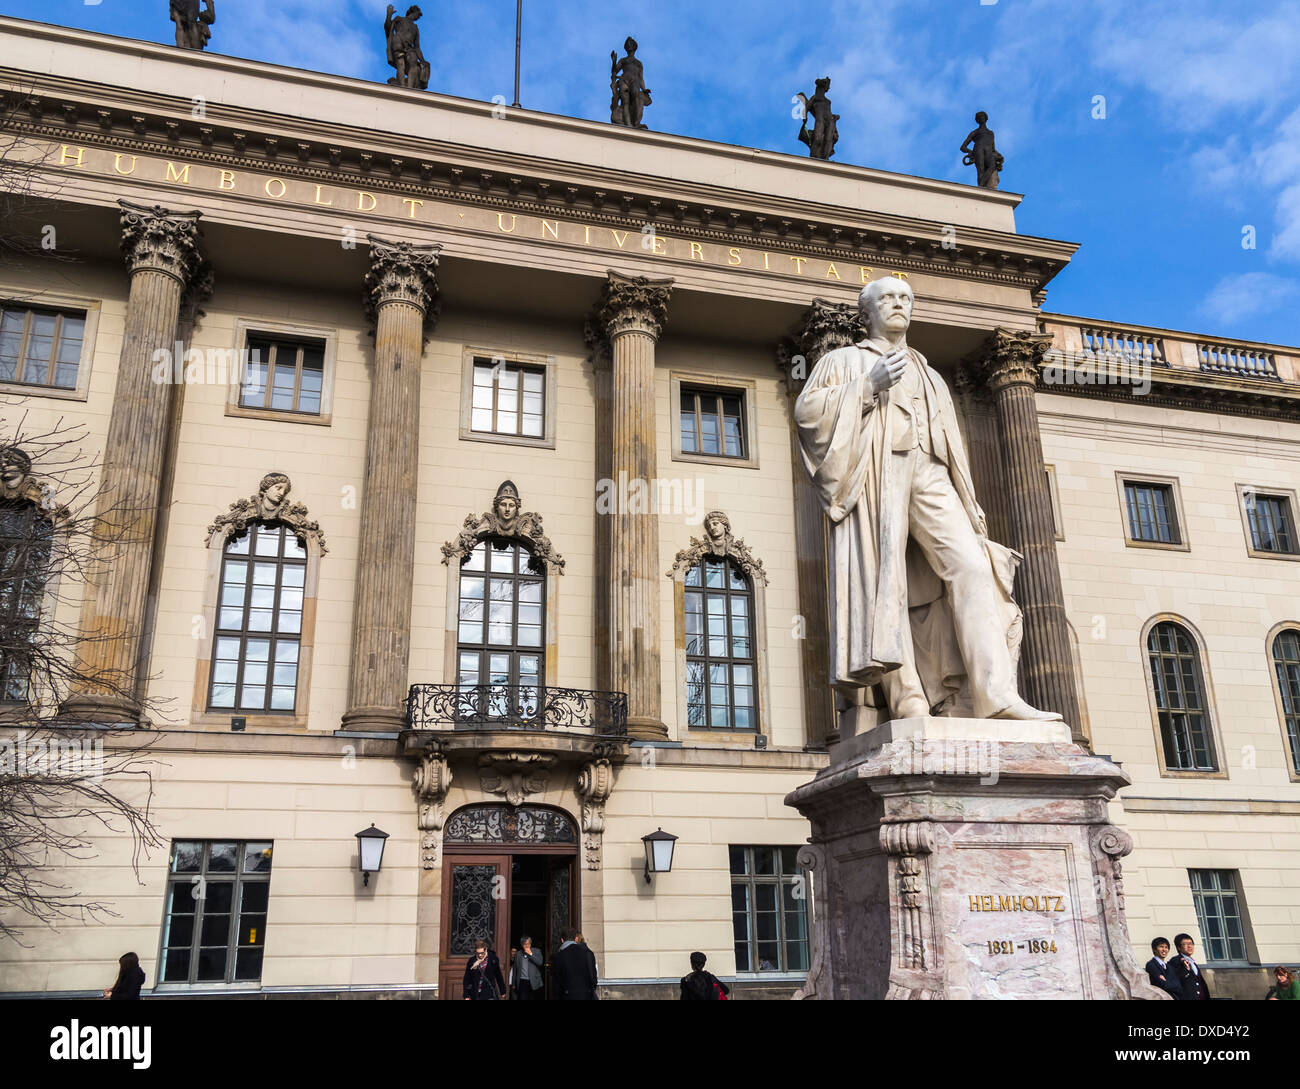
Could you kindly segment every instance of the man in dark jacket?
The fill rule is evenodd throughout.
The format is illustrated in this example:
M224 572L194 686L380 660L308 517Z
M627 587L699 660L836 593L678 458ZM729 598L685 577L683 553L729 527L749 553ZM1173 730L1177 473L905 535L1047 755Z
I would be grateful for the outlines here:
M595 956L586 945L575 941L579 931L569 926L561 932L562 943L558 951L552 956L550 968L555 997L565 1000L596 1000L598 980Z
M1179 983L1181 993L1176 996L1184 1000L1209 1000L1211 996L1203 975L1193 956L1194 942L1189 934L1177 934L1174 940L1178 953L1170 962L1175 980Z
M1170 946L1168 939L1160 936L1152 941L1151 946L1154 956L1144 965L1152 985L1167 992L1175 999L1182 999L1182 985L1175 977L1173 969L1169 964Z

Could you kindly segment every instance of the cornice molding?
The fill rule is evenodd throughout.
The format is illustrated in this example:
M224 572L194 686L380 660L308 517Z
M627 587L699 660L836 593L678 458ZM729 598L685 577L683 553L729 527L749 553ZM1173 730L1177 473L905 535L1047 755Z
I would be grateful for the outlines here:
M230 168L267 169L283 176L428 197L521 214L563 217L578 223L638 230L649 222L684 239L727 245L742 244L844 262L887 262L894 269L1040 289L1067 264L1077 245L977 227L961 227L955 244L940 223L874 213L848 223L841 208L721 189L700 183L678 182L671 191L658 179L584 166L559 175L553 162L484 149L432 143L375 145L381 134L344 125L333 129L310 120L290 129L275 115L250 117L247 126L229 118L192 118L192 102L176 100L169 111L154 104L157 96L138 96L150 105L115 107L81 99L70 91L61 95L35 93L23 96L39 106L13 116L13 129L65 143L71 134L84 145ZM46 115L59 116L61 124L48 123ZM0 69L0 77L19 74Z

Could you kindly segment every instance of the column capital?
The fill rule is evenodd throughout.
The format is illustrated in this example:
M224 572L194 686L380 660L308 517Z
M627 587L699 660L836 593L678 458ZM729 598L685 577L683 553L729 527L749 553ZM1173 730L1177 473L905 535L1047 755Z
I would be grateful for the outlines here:
M964 360L963 368L969 371L976 384L985 386L995 393L1014 385L1026 385L1036 388L1041 361L1052 344L1052 336L1048 334L999 327L994 329L981 347Z
M643 276L631 276L608 269L607 279L593 317L595 323L603 337L610 341L625 333L639 332L658 340L667 321L667 309L674 283L672 279L653 279Z
M160 205L145 206L119 199L122 251L131 274L146 270L161 272L176 279L186 287L204 262L198 244L200 236L199 223L202 213L198 211L174 212Z
M416 307L424 314L426 331L436 322L440 307L436 272L442 247L438 245L418 245L403 241L389 241L370 234L370 264L365 277L365 296L367 315L373 323L380 308L391 303L406 303Z

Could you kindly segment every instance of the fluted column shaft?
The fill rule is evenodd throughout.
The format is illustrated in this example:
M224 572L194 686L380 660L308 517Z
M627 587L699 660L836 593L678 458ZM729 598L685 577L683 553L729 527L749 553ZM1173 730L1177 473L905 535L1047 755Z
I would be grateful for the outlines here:
M610 512L609 612L610 668L613 689L628 693L629 735L643 739L665 739L668 733L662 719L659 616L661 576L659 570L658 516L649 503L636 502L634 495L653 496L656 476L655 350L665 319L672 281L653 281L643 277L625 277L611 271L597 317L610 346L611 372L610 470L617 500Z
M1021 658L1022 695L1033 705L1060 713L1079 740L1082 736L1078 694L1056 546L1051 499L1046 473L1035 396L1039 362L1050 343L1050 337L998 329L989 339L975 364L993 400L1001 433L1011 545L1024 556L1016 577L1016 597L1025 617Z
M371 238L372 265L367 276L368 307L376 330L367 439L366 472L360 522L349 709L342 719L346 729L395 732L404 726L403 702L407 694L414 567L419 442L420 374L425 334L435 314L437 247L419 247Z
M198 247L198 212L174 213L160 207L146 208L121 202L122 250L131 276L117 379L97 498L93 547L95 561L87 577L82 609L77 688L62 708L69 717L94 721L137 721L141 711L137 673L146 621L146 608L166 451L172 392L170 381L157 381L155 352L175 350L181 298L202 262Z
M830 676L829 603L826 520L822 505L805 466L793 412L794 402L813 368L827 351L858 342L865 334L856 305L833 303L818 299L806 313L793 343L778 348L778 366L785 373L791 420L791 454L793 461L793 503L799 612L803 619L801 652L806 748L821 750L839 741Z

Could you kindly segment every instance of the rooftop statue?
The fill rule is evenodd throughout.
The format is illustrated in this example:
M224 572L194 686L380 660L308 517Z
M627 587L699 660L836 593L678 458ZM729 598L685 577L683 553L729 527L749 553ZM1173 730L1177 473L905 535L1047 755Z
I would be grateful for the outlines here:
M181 48L203 50L211 37L210 27L216 21L213 0L203 0L203 9L200 11L200 0L170 0L170 18L176 25L176 45Z
M802 104L804 116L799 139L809 147L811 157L827 161L833 156L838 137L837 122L841 116L832 112L831 103L827 95L831 82L829 77L817 79L815 92L811 100L801 92L797 96ZM813 118L814 126L810 133L807 125L809 114Z
M850 700L853 689L882 685L894 720L928 715L1053 721L1061 716L1032 708L1017 694L1017 665L1023 618L1011 595L1018 554L987 538L985 515L978 505L953 399L943 379L906 340L915 297L905 280L886 277L864 287L859 300L869 335L858 344L828 352L816 365L796 402L794 412L804 463L829 521L831 684Z
M423 90L427 89L431 68L420 49L419 32L416 22L423 14L418 5L411 6L404 16L395 16L395 6L389 3L384 26L387 46L387 63L396 69L396 75L388 80L389 85Z
M996 190L999 185L999 175L1005 161L1003 156L995 149L994 134L987 126L988 114L980 110L976 115L977 128L970 132L959 150L964 154L963 165L976 165L977 173L977 185Z
M642 62L635 57L638 44L635 39L628 37L623 44L627 55L620 60L615 51L611 51L611 89L612 93L611 112L611 122L618 125L644 129L649 127L642 122L644 108L652 104L650 89L645 86Z

